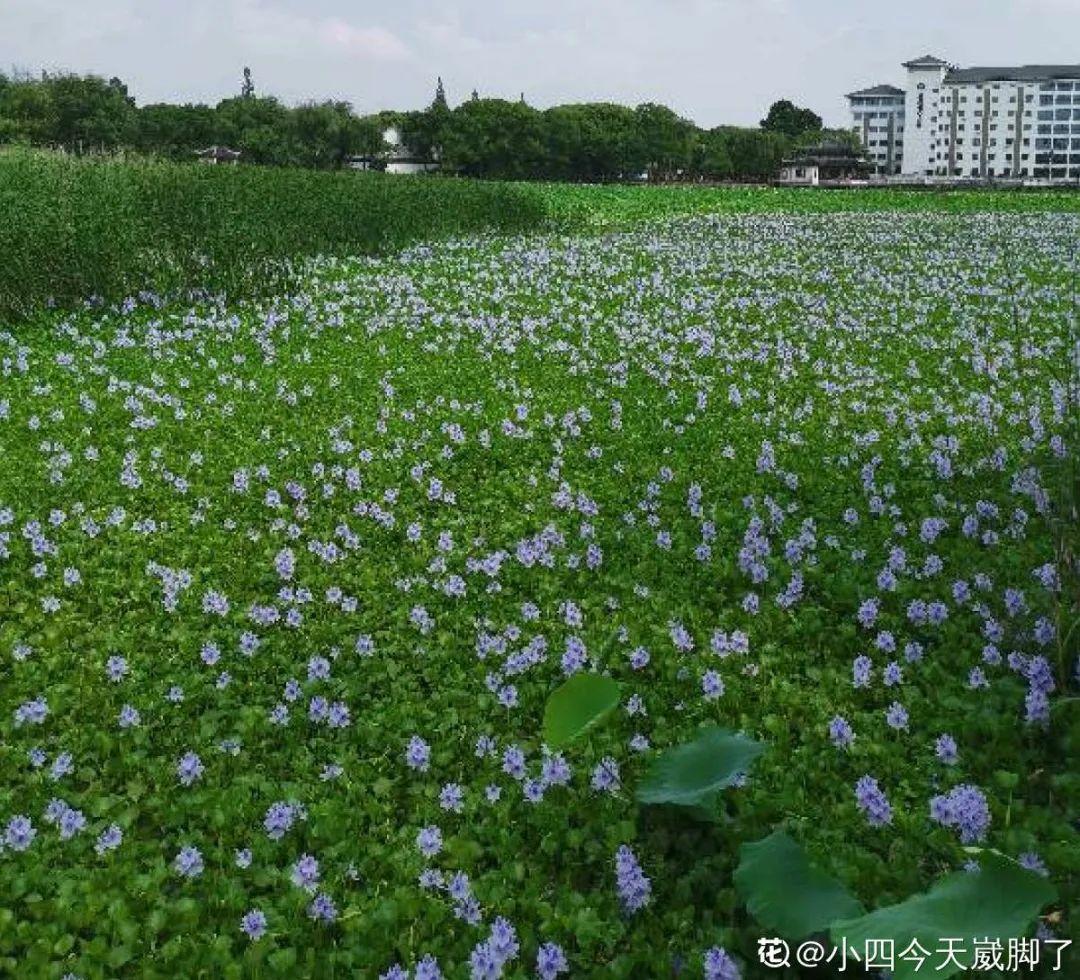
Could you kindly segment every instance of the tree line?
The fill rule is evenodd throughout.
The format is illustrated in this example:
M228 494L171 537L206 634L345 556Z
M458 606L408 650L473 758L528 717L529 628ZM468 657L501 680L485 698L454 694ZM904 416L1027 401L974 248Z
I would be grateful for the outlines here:
M211 105L159 103L137 106L123 82L91 75L43 74L39 77L0 77L0 142L55 147L78 153L123 151L190 161L198 151L217 144L240 150L245 163L338 169L355 157L368 157L377 166L390 150L382 134L394 126L411 156L437 160L444 170L482 178L596 181L639 179L759 180L774 177L782 158L795 148L829 138L853 141L851 133L823 131L821 117L786 100L775 103L759 127L699 127L665 106L651 102L632 107L611 103L567 104L540 111L525 102L473 96L451 109L440 79L432 103L421 111L359 114L345 101L308 102L291 108L275 98L258 94L246 68L240 95Z

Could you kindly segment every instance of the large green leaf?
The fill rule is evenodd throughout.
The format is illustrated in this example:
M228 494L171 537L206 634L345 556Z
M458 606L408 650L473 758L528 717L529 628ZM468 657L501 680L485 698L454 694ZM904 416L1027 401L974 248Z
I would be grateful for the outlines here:
M549 696L545 709L543 723L544 742L552 749L560 748L597 723L618 705L620 693L620 685L610 678L597 674L579 673L571 677Z
M713 727L704 730L694 741L663 752L654 759L636 794L638 801L644 804L670 804L680 806L708 806L719 791L730 785L737 774L746 771L751 763L764 749L764 745L725 729Z
M858 901L842 884L812 865L800 845L783 831L777 831L762 840L742 845L739 865L734 875L734 882L750 913L765 927L790 940L800 940L816 932L824 932L836 919L849 919L863 914L864 910Z
M1010 938L1024 937L1040 910L1056 896L1055 888L1042 878L995 851L979 851L981 867L976 871L959 871L943 877L927 892L857 918L833 922L830 932L833 943L838 946L843 942L861 953L868 939L893 940L896 957L892 980L907 980L919 976L918 960L910 949L913 941L929 953L923 967L932 967L934 977L943 978L958 973L957 959L966 966L970 964L974 940L999 939L1006 949ZM961 940L952 944L958 955L942 966L949 958L938 950L946 949L945 939ZM966 948L966 957L958 951Z

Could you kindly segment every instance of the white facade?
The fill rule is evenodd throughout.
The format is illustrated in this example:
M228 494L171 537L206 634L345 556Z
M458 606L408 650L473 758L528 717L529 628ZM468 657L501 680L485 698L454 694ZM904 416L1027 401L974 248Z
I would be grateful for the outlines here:
M383 133L383 140L388 149L385 154L378 157L357 157L350 160L347 165L353 169L369 170L378 169L390 174L415 174L439 170L439 160L419 158L411 154L407 146L403 142L399 130L395 127L388 127Z
M890 102L894 132L901 132L902 150L899 170L890 171L910 177L929 177L1080 182L1080 66L1021 66L1009 68L956 68L929 54L904 64L907 72L902 117ZM883 123L875 115L866 120L869 94L890 88L882 86L851 94L853 126L882 173L891 172L882 166L881 145L867 145L881 134L870 127Z
M787 185L804 186L817 186L820 182L820 171L818 166L810 164L802 165L792 162L783 164L780 171L779 183Z
M905 63L908 74L905 90L905 109L906 125L903 140L902 173L928 175L933 173L933 163L938 150L939 111L943 81L948 69L947 63L931 56Z
M877 175L895 175L901 173L901 165L906 111L904 90L888 85L881 85L848 94L852 116L852 131L859 137L867 158L871 161Z

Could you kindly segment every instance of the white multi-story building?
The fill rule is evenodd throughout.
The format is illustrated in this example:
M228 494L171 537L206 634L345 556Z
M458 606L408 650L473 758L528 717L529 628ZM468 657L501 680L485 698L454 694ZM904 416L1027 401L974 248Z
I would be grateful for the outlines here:
M895 101L873 107L871 119L867 119L872 93L883 93L887 85L850 94L854 128L881 173L914 176L987 179L1006 178L1080 182L1080 65L957 68L928 54L904 64L908 75L901 109ZM891 149L897 133L902 143L898 170L893 159L882 153L882 125L890 126L885 147ZM888 119L879 118L878 112L889 112Z
M866 155L878 175L893 175L901 173L901 162L903 145L905 110L905 90L889 85L879 85L847 94L851 107L854 132L859 136Z

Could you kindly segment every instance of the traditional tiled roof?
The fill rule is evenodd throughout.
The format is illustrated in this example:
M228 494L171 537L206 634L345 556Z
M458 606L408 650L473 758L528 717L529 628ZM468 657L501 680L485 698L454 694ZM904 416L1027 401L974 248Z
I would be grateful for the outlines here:
M203 158L222 160L232 160L241 157L241 151L232 149L228 147L216 145L213 145L205 149L196 151L196 155Z
M854 92L848 93L846 97L850 98L881 96L902 96L905 94L903 89L887 84L882 84Z
M947 62L932 55L927 54L919 58L903 63L903 67L912 68L949 67Z
M1011 67L975 67L950 70L945 79L946 83L957 84L967 84L994 81L1038 81L1058 79L1080 79L1080 65L1026 65Z

